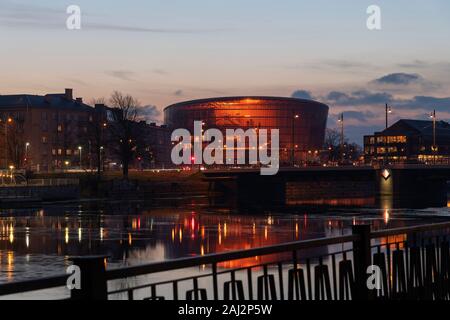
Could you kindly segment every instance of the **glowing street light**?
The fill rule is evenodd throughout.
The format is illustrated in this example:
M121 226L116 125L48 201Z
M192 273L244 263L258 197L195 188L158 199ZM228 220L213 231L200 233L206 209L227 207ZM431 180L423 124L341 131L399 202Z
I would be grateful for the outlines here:
M436 112L434 109L433 111L430 115L431 120L432 118L433 124L433 144L431 148L434 155L434 162L436 162L436 156L435 152L439 149L438 148L436 144Z
M344 113L341 113L340 117L339 117L338 121L341 125L341 137L340 141L341 155L341 160L343 163L344 159L344 124Z
M8 127L7 125L12 123L13 121L14 120L10 117L7 118L2 120L5 121L5 155L5 169L7 169L8 165L8 148L6 147L8 143L7 135L7 131Z
M292 135L291 140L292 145L291 154L291 159L292 165L294 168L295 164L295 120L299 118L301 116L298 114L294 114L294 111L293 113L291 127L291 131Z
M81 170L82 168L82 146L78 146L79 154L79 164Z
M25 151L25 157L28 158L28 149L30 145L30 143L28 142L25 143L25 147L26 151L25 149L26 153Z
M391 112L392 114L392 109L386 102L385 107L385 118L386 123L385 125L387 130L388 126L388 116Z

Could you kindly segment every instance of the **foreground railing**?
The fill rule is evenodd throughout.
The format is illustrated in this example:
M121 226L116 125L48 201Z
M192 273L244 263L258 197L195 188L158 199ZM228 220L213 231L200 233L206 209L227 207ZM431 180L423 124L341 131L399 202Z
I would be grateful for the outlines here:
M81 289L71 290L70 297L76 299L139 299L160 300L164 299L185 300L334 300L367 299L450 299L450 271L449 222L371 232L369 225L355 225L350 235L293 242L264 247L201 256L106 270L103 256L74 258L73 263L81 268ZM0 285L0 296L64 286L68 275L63 275L51 278ZM370 287L370 270L375 270L373 281L375 288Z

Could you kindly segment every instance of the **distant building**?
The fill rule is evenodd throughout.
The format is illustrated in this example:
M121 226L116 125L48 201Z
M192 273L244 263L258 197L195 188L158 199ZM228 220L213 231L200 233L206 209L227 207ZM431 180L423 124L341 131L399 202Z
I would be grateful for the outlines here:
M131 121L131 129L137 140L133 159L129 162L130 168L141 169L166 168L171 167L170 152L171 143L170 138L170 133L166 125L159 126L155 123L148 124L146 121ZM106 106L102 104L96 104L95 109L96 113L94 119L100 122L100 128L109 128L106 130L97 130L97 135L100 134L99 140L101 145L103 146L101 151L103 166L110 169L118 169L121 163L120 152L120 146L113 141L118 138L115 134L111 134L111 130L117 133L121 129L115 130L116 120L121 112L119 109Z
M40 95L19 94L15 95L0 95L0 169L12 167L19 168L27 168L39 171L51 170L79 163L80 156L78 148L80 137L85 136L87 132L87 123L93 108L83 103L82 98L73 98L73 89L65 89L64 93Z
M380 132L376 132L372 135L364 137L364 155L366 163L381 162L385 161L394 162L427 163L436 162L438 163L443 162L448 163L450 160L450 124L444 121L436 121L435 132L433 136L433 121L411 120L402 119L398 121L388 128ZM433 149L433 139L434 135L436 145Z
M136 124L142 127L139 130L143 136L144 147L141 154L138 154L134 166L137 168L145 169L152 168L167 168L173 166L170 158L171 146L171 141L170 139L171 133L166 125L159 126L154 123L147 124L144 120Z
M83 103L82 98L73 98L73 89L65 89L64 93L37 95L22 94L14 95L0 95L0 170L13 167L17 169L28 169L42 172L75 168L90 169L96 169L99 159L105 169L120 169L120 159L112 152L114 141L112 141L109 132L110 127L114 126L114 109L98 103L95 108ZM160 168L170 166L170 134L166 126L159 126L142 121L132 123L140 131L140 141L143 147L130 163L130 168ZM100 149L101 156L95 151Z
M319 157L319 153L323 146L327 119L329 107L322 103L310 100L280 97L246 96L242 97L222 97L189 101L173 104L164 109L165 124L171 129L184 128L188 129L192 135L194 121L202 121L204 129L217 128L225 134L227 129L279 129L279 145L280 165L298 165Z

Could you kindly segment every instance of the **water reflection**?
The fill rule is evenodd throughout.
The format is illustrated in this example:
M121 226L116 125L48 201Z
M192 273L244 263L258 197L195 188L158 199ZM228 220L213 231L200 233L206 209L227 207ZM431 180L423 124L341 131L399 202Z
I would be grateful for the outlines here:
M117 204L113 206L102 205L64 206L54 206L43 209L11 210L0 212L0 282L10 281L62 273L68 264L68 257L76 255L105 254L109 256L108 266L128 265L198 255L264 246L291 241L339 235L350 232L352 225L364 222L371 223L374 229L403 226L411 224L443 220L449 218L449 208L427 210L357 209L333 210L318 212L307 211L295 212L265 212L258 215L243 215L232 212L228 209L212 209L194 204L180 208L143 208L138 205L129 205ZM220 268L239 267L264 261L259 257L223 263Z

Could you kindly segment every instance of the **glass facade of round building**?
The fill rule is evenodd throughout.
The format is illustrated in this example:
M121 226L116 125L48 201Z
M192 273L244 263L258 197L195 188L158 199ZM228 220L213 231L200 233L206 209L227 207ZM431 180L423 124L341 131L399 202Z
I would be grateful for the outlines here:
M193 134L194 121L202 121L204 125L202 129L217 128L225 134L225 129L235 129L240 128L246 130L251 128L268 129L279 129L280 135L280 165L299 164L306 160L310 154L316 154L322 149L329 106L315 101L293 98L271 97L224 97L189 101L173 104L164 109L165 124L171 129L186 128Z

